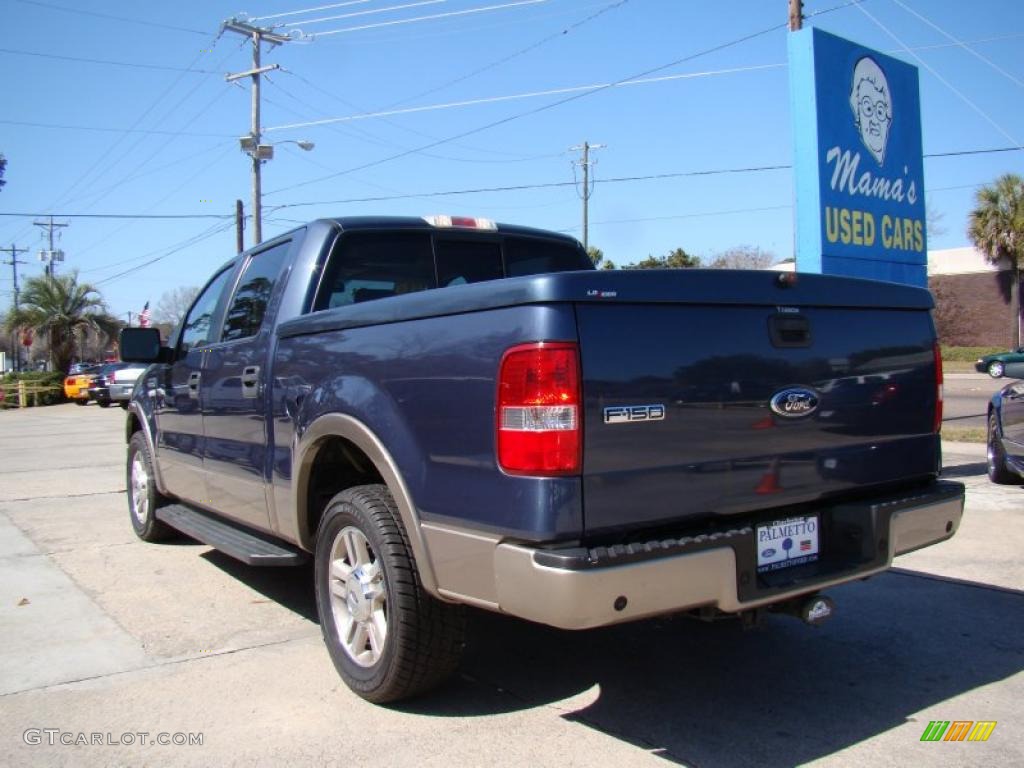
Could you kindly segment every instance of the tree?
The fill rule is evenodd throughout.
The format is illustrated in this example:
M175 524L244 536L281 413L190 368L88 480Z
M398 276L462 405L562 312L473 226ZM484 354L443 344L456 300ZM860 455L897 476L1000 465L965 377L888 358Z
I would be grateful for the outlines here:
M604 270L616 269L616 265L611 261L606 259L602 250L594 246L588 246L587 253L596 268Z
M681 248L676 248L664 256L656 257L649 255L646 259L634 264L626 265L624 269L675 269L700 267L701 263L699 257L690 255Z
M777 259L776 254L757 247L746 245L742 245L717 253L707 266L716 269L764 269L772 265Z
M164 293L156 304L153 314L154 324L167 325L173 328L181 322L195 298L199 294L200 288L193 286L180 286Z
M20 295L20 309L9 311L5 324L10 332L22 332L27 330L47 341L54 371L67 371L74 359L77 339L90 330L104 335L109 339L115 337L122 324L108 313L106 305L98 290L90 283L79 283L76 272L52 277L40 276L27 279Z
M1010 301L1014 323L1012 334L1014 349L1021 346L1020 272L1024 260L1024 179L1015 174L1004 174L991 185L984 186L976 192L976 208L969 214L967 234L976 247L983 253L988 261L994 264L1007 263L1011 271Z

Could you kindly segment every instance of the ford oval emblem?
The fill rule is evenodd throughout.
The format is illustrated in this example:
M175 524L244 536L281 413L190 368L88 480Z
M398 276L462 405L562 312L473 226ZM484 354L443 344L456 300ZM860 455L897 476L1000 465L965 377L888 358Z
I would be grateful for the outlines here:
M790 419L800 418L808 416L817 410L819 403L818 395L808 388L792 387L783 390L773 395L770 401L771 410L779 416Z
M775 556L776 552L775 548L767 548L761 552L763 558L770 558Z

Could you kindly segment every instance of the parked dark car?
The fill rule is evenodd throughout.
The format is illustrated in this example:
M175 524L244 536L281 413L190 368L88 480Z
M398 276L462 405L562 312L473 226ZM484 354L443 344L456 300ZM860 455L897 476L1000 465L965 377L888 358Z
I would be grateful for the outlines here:
M988 421L987 452L988 474L991 481L1000 484L1024 484L1024 381L1018 381L1007 386L993 396L989 406Z
M985 356L976 360L975 367L977 371L987 373L993 378L999 378L1005 375L1014 378L1024 378L1024 347L1020 347L1015 350Z
M109 387L114 373L130 366L130 363L123 362L105 363L94 375L88 389L89 399L95 402L101 407L105 408L110 406L111 400Z

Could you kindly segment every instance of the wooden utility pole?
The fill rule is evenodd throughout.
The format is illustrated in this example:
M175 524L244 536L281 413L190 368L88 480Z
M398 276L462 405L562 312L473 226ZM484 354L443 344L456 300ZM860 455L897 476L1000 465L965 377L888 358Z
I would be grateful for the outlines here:
M251 174L252 182L252 245L260 244L262 238L261 179L261 163L273 157L273 145L261 145L260 94L260 74L280 68L277 64L261 66L261 47L264 40L274 46L287 42L293 39L285 35L278 34L267 28L257 27L244 21L233 18L222 24L221 31L230 31L248 38L252 41L252 68L248 71L226 75L225 79L229 82L250 76L252 85L251 98L251 121L250 134L242 139L242 149L251 156L252 166Z
M569 151L582 151L582 156L580 163L582 169L583 179L581 198L583 203L582 218L582 244L586 251L588 247L589 209L588 203L591 192L589 168L591 164L590 151L602 148L606 145L590 144L586 141L581 145L573 147Z
M17 268L19 264L26 264L27 262L21 261L17 258L18 254L28 252L28 249L19 249L13 244L7 249L0 249L10 253L11 257L10 261L4 261L3 264L8 264L12 267L13 281L13 302L15 311L20 308L20 292ZM21 369L20 357L21 359L20 346L16 337L16 331L12 330L12 350L14 358L13 362L14 370L19 372Z
M802 29L803 15L803 0L788 0L789 10L789 25L790 31L797 31Z
M240 253L244 250L244 240L243 236L244 228L244 210L242 200L236 200L235 209L236 237L236 244L237 252Z

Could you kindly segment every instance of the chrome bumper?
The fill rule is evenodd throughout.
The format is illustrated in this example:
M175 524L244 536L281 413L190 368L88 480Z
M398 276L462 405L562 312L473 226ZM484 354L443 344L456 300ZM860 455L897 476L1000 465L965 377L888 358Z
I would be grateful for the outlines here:
M743 611L880 573L890 567L895 556L951 538L959 527L964 503L963 484L944 482L933 485L936 492L893 497L869 503L820 510L820 514L848 514L851 509L871 522L869 545L879 550L858 566L797 582L790 587L770 589L759 597L750 582L760 579L749 571L746 552L754 552L753 531L748 528L724 534L721 538L703 537L700 551L686 554L655 556L621 565L598 564L591 567L554 567L548 563L550 552L516 544L498 543L493 551L495 583L494 608L508 614L565 629L586 629L706 606L726 612Z

